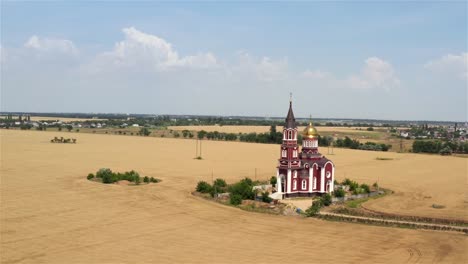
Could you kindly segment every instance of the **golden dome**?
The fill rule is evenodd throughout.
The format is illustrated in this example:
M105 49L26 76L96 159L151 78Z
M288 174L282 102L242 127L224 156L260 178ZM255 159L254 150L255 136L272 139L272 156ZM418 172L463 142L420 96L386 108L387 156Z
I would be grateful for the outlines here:
M314 126L313 127L312 122L310 122L308 126L304 129L303 134L304 137L311 138L315 138L319 136L318 132Z

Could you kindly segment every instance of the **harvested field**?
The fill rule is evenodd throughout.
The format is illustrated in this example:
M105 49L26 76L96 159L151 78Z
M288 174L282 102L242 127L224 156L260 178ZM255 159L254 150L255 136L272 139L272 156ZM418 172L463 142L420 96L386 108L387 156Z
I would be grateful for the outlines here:
M0 253L1 263L237 263L255 262L286 263L316 263L337 260L344 263L462 263L467 261L468 236L455 233L392 228L252 213L208 201L190 195L198 180L211 181L211 173L230 182L248 176L253 178L256 167L258 179L266 179L274 175L279 150L277 145L231 142L203 141L203 160L195 160L195 140L146 137L137 137L76 133L78 144L52 144L48 141L61 133L53 132L1 130L1 156ZM426 155L387 153L335 149L335 155L328 157L335 162L338 181L348 177L361 182L372 183L379 180L379 184L395 191L395 195L376 200L367 205L374 210L431 216L440 216L466 219L467 189L467 159ZM143 175L163 179L161 183L138 186L106 185L86 180L86 175L102 167L108 167L116 171L136 170ZM376 156L394 158L386 161L376 160ZM444 209L433 209L432 204L445 205Z

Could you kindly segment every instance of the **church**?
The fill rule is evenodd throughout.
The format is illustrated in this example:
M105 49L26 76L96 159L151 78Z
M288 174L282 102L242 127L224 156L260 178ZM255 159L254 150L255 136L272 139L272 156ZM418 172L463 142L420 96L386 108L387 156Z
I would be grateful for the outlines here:
M275 196L283 198L298 197L308 197L332 192L334 189L334 176L335 166L332 161L319 153L318 146L318 139L319 135L311 121L302 133L302 151L300 151L298 144L298 130L292 107L292 101L290 101L289 109L283 131L283 137L279 162L277 169L277 193Z

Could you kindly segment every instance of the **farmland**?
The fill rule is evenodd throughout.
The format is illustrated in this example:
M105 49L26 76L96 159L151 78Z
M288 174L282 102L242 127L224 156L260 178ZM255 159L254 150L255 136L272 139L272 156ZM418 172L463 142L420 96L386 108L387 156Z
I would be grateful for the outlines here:
M76 133L77 144L50 144L50 138L68 134L55 131L27 131L1 130L1 253L1 263L101 263L130 262L134 263L155 262L215 262L228 263L249 262L261 256L260 262L294 261L299 263L330 260L330 256L348 263L403 262L463 262L466 258L467 236L454 233L391 228L253 213L205 201L191 195L191 191L199 180L211 181L211 174L230 182L246 177L254 178L255 167L258 179L266 179L274 175L278 150L277 145L231 142L203 141L203 160L195 160L195 140L184 139L138 137ZM395 191L394 195L376 200L367 207L387 212L467 219L466 158L394 153L379 153L335 148L334 161L337 167L337 181L347 177L370 184L376 182ZM86 180L86 175L106 166L116 171L136 170L145 175L161 179L161 183L136 187L117 185L104 185ZM432 203L444 205L443 209L431 208ZM377 155L393 160L376 160ZM287 248L290 254L286 257L282 252Z

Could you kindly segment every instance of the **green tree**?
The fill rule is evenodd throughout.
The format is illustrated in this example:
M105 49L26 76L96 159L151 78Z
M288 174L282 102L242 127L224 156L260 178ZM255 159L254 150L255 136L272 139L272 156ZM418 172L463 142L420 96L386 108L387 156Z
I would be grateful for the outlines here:
M333 193L335 197L340 197L340 198L345 196L345 190L341 188L338 189L333 192Z
M277 177L273 176L270 178L270 184L275 187L277 183Z
M332 198L330 194L327 193L325 194L321 197L321 201L324 206L327 206L331 205L332 201Z
M307 217L311 217L315 216L319 213L322 206L323 206L321 200L322 199L318 199L318 200L313 201L312 205L305 211L305 213Z
M151 132L148 128L144 127L140 129L139 134L144 136L148 136L152 133Z
M230 204L234 205L238 205L242 203L242 196L238 194L231 194L230 197Z
M212 186L208 183L204 181L199 181L197 185L196 190L197 192L206 193L210 193L212 189Z
M273 199L270 197L269 196L269 192L263 192L261 196L262 200L262 202L269 203L271 203Z

